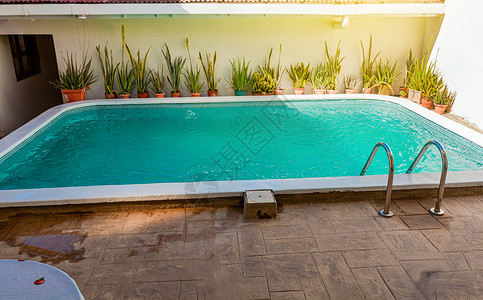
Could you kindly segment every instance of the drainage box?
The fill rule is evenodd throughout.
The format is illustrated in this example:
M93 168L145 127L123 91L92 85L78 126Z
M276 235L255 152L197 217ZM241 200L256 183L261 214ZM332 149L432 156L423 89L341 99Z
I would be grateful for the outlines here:
M245 191L244 196L244 219L263 219L276 218L277 212L277 203L273 194L272 190L254 190L250 191Z

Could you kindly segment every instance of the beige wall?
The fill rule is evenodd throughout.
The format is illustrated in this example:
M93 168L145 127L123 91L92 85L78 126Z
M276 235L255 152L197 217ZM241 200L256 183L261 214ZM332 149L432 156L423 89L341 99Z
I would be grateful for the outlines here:
M95 45L108 43L113 48L116 59L120 59L121 47L121 24L126 26L126 39L132 50L140 48L142 52L153 44L148 61L149 66L153 68L164 63L161 51L162 45L167 42L173 55L187 55L184 45L184 38L189 36L193 58L198 51L217 51L218 55L217 74L223 78L219 86L220 94L225 95L233 94L225 80L229 75L230 70L229 59L238 56L244 56L251 61L252 68L262 63L271 46L278 50L279 43L283 44L282 62L284 66L302 61L315 65L324 59L324 41L328 42L331 52L335 50L338 40L342 38L341 48L344 58L342 74L359 73L362 57L359 40L368 43L370 34L374 35L374 51L381 51L381 58L397 59L400 67L399 72L405 72L404 64L409 48L413 49L416 55L420 55L431 35L437 35L442 18L438 17L351 17L349 27L345 29L332 29L332 17L298 16L270 16L264 17L239 16L235 17L183 17L152 19L80 20L75 19L63 20L10 20L0 23L0 33L22 32L53 34L60 68L64 68L61 62L61 52L68 50L81 54L83 48L93 59L93 63L100 80L92 86L92 91L88 92L88 98L103 98L103 87L95 51ZM289 88L285 93L292 93L290 82L285 74L284 87ZM402 81L402 75L394 86L395 91ZM183 87L183 93L187 96L187 90ZM339 89L343 88L341 83Z
M36 39L40 57L40 64L41 74L17 82L9 43L7 35L0 35L0 81L1 85L0 92L0 137L14 130L49 108L62 103L62 101L57 91L49 85L49 81L57 77L57 71L51 38L47 36L38 36Z

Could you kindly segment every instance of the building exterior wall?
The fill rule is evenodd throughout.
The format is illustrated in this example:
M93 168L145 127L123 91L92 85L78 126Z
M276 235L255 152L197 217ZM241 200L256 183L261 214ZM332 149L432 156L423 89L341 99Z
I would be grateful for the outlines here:
M454 107L454 112L459 115L467 118L481 128L483 128L483 97L481 90L483 75L483 41L481 37L483 25L483 19L480 14L483 10L483 2L478 0L446 0L447 13L441 27L440 34L437 39L433 53L433 59L437 59L437 65L444 74L445 79L448 83L450 88L457 91L457 96Z
M57 77L57 70L51 37L47 36L37 36L36 40L40 58L40 65L41 73L17 82L8 37L7 35L0 35L0 80L1 84L0 93L0 137L14 130L49 108L62 103L61 98L56 90L50 86L49 81Z
M233 95L226 80L230 74L229 59L242 55L255 67L263 62L269 51L270 47L274 47L274 61L276 61L278 46L282 44L282 65L286 66L300 62L310 63L314 65L325 60L324 41L328 42L330 53L334 52L338 42L341 38L341 54L346 57L343 62L341 74L359 73L362 56L360 40L367 46L371 34L373 35L374 51L381 51L381 58L397 60L401 74L394 86L395 92L401 84L405 70L404 64L410 47L417 56L421 54L425 45L432 35L437 35L443 17L372 17L364 16L350 17L350 25L345 29L333 29L333 17L303 16L239 16L201 17L181 16L172 18L120 19L89 19L85 20L71 19L43 20L12 19L0 23L0 34L17 33L53 34L59 69L64 67L61 57L66 50L74 52L80 58L84 50L93 60L93 65L99 80L87 94L88 99L103 98L103 84L95 49L95 45L104 45L107 41L117 60L121 60L121 25L125 25L126 40L132 50L140 49L144 53L148 47L152 45L148 60L148 67L164 66L166 76L167 72L161 50L166 41L173 56L187 56L184 41L185 37L189 37L193 62L197 62L197 50L212 52L216 50L218 55L216 73L223 78L218 87L221 95ZM284 75L283 87L288 88L287 93L292 93L291 86L288 76ZM338 90L343 91L342 75ZM182 94L188 95L187 89L183 85ZM167 85L168 93L172 89Z

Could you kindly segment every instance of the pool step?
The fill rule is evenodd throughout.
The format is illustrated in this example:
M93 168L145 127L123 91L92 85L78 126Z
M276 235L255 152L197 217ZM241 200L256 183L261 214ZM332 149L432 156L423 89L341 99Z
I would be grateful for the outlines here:
M272 190L250 190L244 192L244 219L265 219L276 218L277 212L277 203L273 194Z

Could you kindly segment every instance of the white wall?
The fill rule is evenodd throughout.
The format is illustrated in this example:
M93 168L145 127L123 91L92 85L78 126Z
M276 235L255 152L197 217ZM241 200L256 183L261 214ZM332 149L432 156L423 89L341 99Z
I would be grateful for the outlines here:
M41 73L17 82L9 43L7 35L0 35L0 107L0 137L14 130L49 108L62 103L60 96L54 88L50 86L49 81L57 77L57 69L54 61L51 37L46 36L40 36L36 38L38 48L40 57L40 65Z
M83 20L72 19L52 20L10 20L0 23L0 33L23 32L53 34L60 69L62 68L61 53L65 50L73 51L80 55L82 49L86 49L89 56L93 57L93 63L100 80L92 86L93 91L88 92L87 98L103 98L103 88L94 47L99 44L104 45L107 41L114 52L116 59L120 60L121 46L121 24L126 26L126 39L132 50L145 51L149 45L153 45L148 61L149 66L153 68L164 63L161 51L163 44L167 42L173 55L187 55L184 45L184 38L189 37L193 57L198 50L211 52L216 50L218 54L217 74L223 77L219 87L221 96L234 94L224 79L229 77L230 70L229 59L238 56L244 56L251 61L252 68L262 63L272 45L277 51L279 43L283 44L282 62L284 66L302 61L315 65L324 59L324 41L328 41L331 52L335 51L338 40L342 38L342 55L347 57L343 63L342 74L359 73L362 57L359 40L367 44L372 33L374 41L374 51L382 51L381 58L398 59L400 73L405 71L404 62L411 47L416 55L420 55L424 45L432 34L436 36L442 17L351 17L348 29L332 29L332 17L302 16L244 16L226 17L186 17L151 19ZM285 74L284 85L288 89L286 93L292 93L290 82ZM393 87L396 91L402 81L403 75ZM183 85L183 95L189 95ZM344 89L341 83L339 89Z
M483 40L481 36L483 32L483 19L480 14L483 12L483 1L479 0L446 0L446 15L443 22L431 57L435 58L437 53L437 65L444 74L445 79L448 83L450 88L457 91L457 98L454 105L454 112L459 115L466 117L481 128L483 128L483 94L481 90L483 83Z

